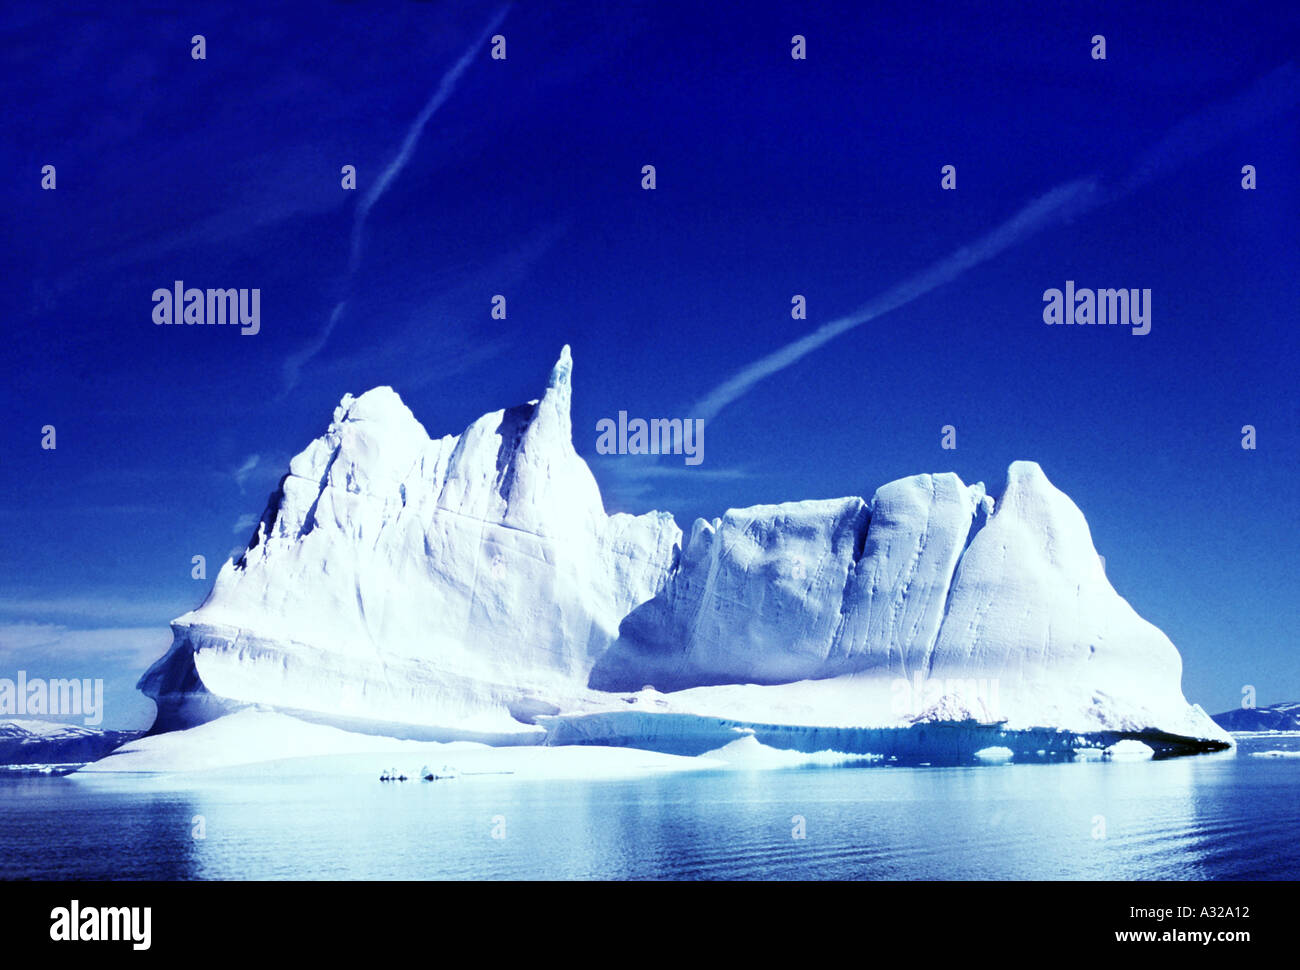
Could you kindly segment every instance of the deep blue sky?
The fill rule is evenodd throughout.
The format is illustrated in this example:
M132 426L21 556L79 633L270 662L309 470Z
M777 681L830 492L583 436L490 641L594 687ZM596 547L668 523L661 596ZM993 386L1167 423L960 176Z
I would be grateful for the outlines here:
M950 470L998 489L1010 460L1032 458L1085 511L1115 587L1181 648L1187 697L1215 711L1234 706L1249 683L1262 704L1300 698L1297 640L1300 523L1297 282L1300 278L1300 112L1294 95L1300 12L1294 4L1167 5L975 3L929 5L787 4L518 5L506 15L507 61L493 62L483 45L366 221L360 267L347 281L355 210L452 64L475 42L498 7L467 2L315 5L243 11L4 10L3 89L4 415L0 431L0 672L109 678L108 725L148 724L153 704L133 694L134 678L168 644L167 621L197 604L295 453L323 431L340 396L390 383L432 434L457 433L480 413L538 396L562 343L573 344L576 448L595 459L595 421L618 414L677 417L734 372L972 243L1043 193L1078 178L1102 187L1094 207L1045 228L942 287L840 337L756 386L707 426L703 465L601 458L592 463L611 510L672 509L681 524L750 503L861 494L909 473ZM1066 281L1153 290L1153 332L1046 327L1041 293ZM150 293L173 282L262 289L262 332L153 326ZM284 364L313 344L342 295L348 311L290 388ZM1151 151L1165 163L1129 192L1121 189ZM958 191L939 191L942 164L957 165ZM209 582L189 579L193 554L208 556ZM358 166L359 191L340 189L340 166ZM808 297L809 320L790 319L792 294ZM508 296L508 320L490 319L492 294ZM57 165L57 190L40 190L41 165ZM790 59L793 33L807 35L808 60ZM1257 426L1259 450L1240 448L1242 424ZM1260 188L1242 191L1240 168L1255 164ZM657 190L640 189L640 166L657 166ZM944 424L957 426L957 451L939 449ZM1089 57L1094 33L1107 36L1107 60ZM44 424L57 426L57 450L39 448ZM207 60L190 59L194 33L206 35ZM1249 92L1250 110L1213 108Z

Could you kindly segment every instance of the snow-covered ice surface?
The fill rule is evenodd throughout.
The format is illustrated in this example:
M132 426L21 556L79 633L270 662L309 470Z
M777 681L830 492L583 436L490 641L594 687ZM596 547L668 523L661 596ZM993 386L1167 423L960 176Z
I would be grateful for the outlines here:
M1144 620L1110 587L1081 511L1031 462L1014 462L999 495L947 473L916 476L884 485L872 496L758 506L695 522L686 538L669 514L607 515L592 473L573 448L570 415L572 361L566 346L539 401L485 415L459 435L433 439L389 387L343 398L326 433L295 458L242 556L225 564L203 606L173 621L173 647L141 678L140 687L160 705L156 732L187 728L255 704L347 729L422 740L638 746L694 756L732 744L740 727L766 748L968 763L983 748L1008 747L1016 759L1061 757L1135 738L1162 755L1231 746L1230 736L1181 695L1181 658L1165 634Z
M281 759L363 753L402 754L440 756L442 751L470 745L465 742L446 744L422 742L349 732L330 726L303 721L281 713L249 708L187 729L148 736L125 745L107 757L82 769L87 772L109 772L203 770Z
M876 754L848 754L831 750L806 752L771 747L758 741L751 730L737 729L737 739L696 758L720 763L728 768L746 770L773 768L825 766L842 766L856 764L873 764L883 761L883 756Z
M621 778L668 771L708 770L725 766L720 759L692 758L635 749L594 746L572 747L495 747L476 742L435 742L392 738L348 732L330 726L306 722L278 712L246 709L188 729L150 736L128 744L102 760L82 768L78 775L105 773L150 773L198 772L275 763L277 772L352 773L375 777L386 768L395 766L416 782L420 765L453 765L460 776L507 775L523 778Z

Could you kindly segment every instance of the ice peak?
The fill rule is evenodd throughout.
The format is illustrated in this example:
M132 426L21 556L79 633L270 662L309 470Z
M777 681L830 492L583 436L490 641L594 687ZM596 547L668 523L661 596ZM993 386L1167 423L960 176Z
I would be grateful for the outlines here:
M569 344L565 344L549 375L547 388L537 410L535 424L547 429L547 434L553 434L563 443L564 447L571 450L571 440L572 434L570 416L572 392L571 382L572 360Z
M1058 497L1064 498L1063 494L1052 484L1041 467L1036 461L1026 460L1017 460L1008 464L1005 481L996 503L998 507L1023 505L1027 503L1034 505L1042 505L1045 501L1049 506L1053 505Z
M344 423L371 422L395 426L420 423L391 386L383 385L371 389L358 396L345 394L335 409L333 419L333 430L337 431Z
M560 355L550 374L548 381L548 388L570 387L572 368L572 358L569 344L565 344L562 348Z
M1029 480L1040 479L1046 479L1046 475L1038 462L1030 460L1016 460L1009 465L1007 473L1008 481L1015 479Z

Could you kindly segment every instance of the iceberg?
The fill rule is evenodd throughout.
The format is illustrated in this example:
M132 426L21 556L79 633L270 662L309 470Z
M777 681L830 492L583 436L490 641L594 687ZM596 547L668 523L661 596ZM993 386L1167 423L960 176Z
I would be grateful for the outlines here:
M293 459L242 556L224 564L204 604L173 621L174 645L141 679L139 687L159 705L154 732L197 724L251 703L325 719L334 725L434 740L469 739L522 744L542 738L533 716L556 712L582 695L591 665L616 637L621 619L663 585L681 536L667 513L606 515L594 477L573 448L569 413L571 360L566 346L540 400L482 416L460 435L432 439L392 389L383 387L341 401L326 433Z
M1230 747L1232 738L1181 692L1181 657L1166 635L1142 618L1109 584L1082 513L1033 462L1015 461L997 495L952 473L918 475L884 485L874 495L737 508L684 534L669 513L607 514L591 470L573 448L570 416L572 357L565 346L539 399L482 416L459 435L432 438L390 387L343 397L326 432L293 459L242 554L225 563L203 605L173 621L174 644L138 683L159 707L152 735L193 727L251 706L342 729L416 740L633 746L692 756L719 750L746 736L746 746L886 758L896 763L978 763L990 748L1018 760L1064 757L1133 740L1161 756Z

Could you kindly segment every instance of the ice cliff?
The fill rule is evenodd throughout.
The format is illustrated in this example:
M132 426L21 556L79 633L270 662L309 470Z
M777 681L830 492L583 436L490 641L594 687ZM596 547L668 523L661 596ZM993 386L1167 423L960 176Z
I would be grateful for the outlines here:
M730 511L712 522L697 520L685 538L669 514L607 515L591 471L573 449L569 412L572 363L566 346L540 400L483 416L458 436L433 439L389 387L343 398L326 433L293 459L243 555L225 564L203 606L173 621L174 644L139 682L160 707L155 732L196 724L241 707L259 705L364 730L434 738L468 737L500 742L579 741L709 750L747 730L774 747L925 754L939 736L958 749L1003 745L1010 736L1039 751L1142 737L1169 753L1224 746L1229 736L1181 695L1181 657L1167 637L1137 614L1108 582L1081 511L1031 462L1012 463L1000 496L948 474L921 475L884 485L872 497L798 502Z

